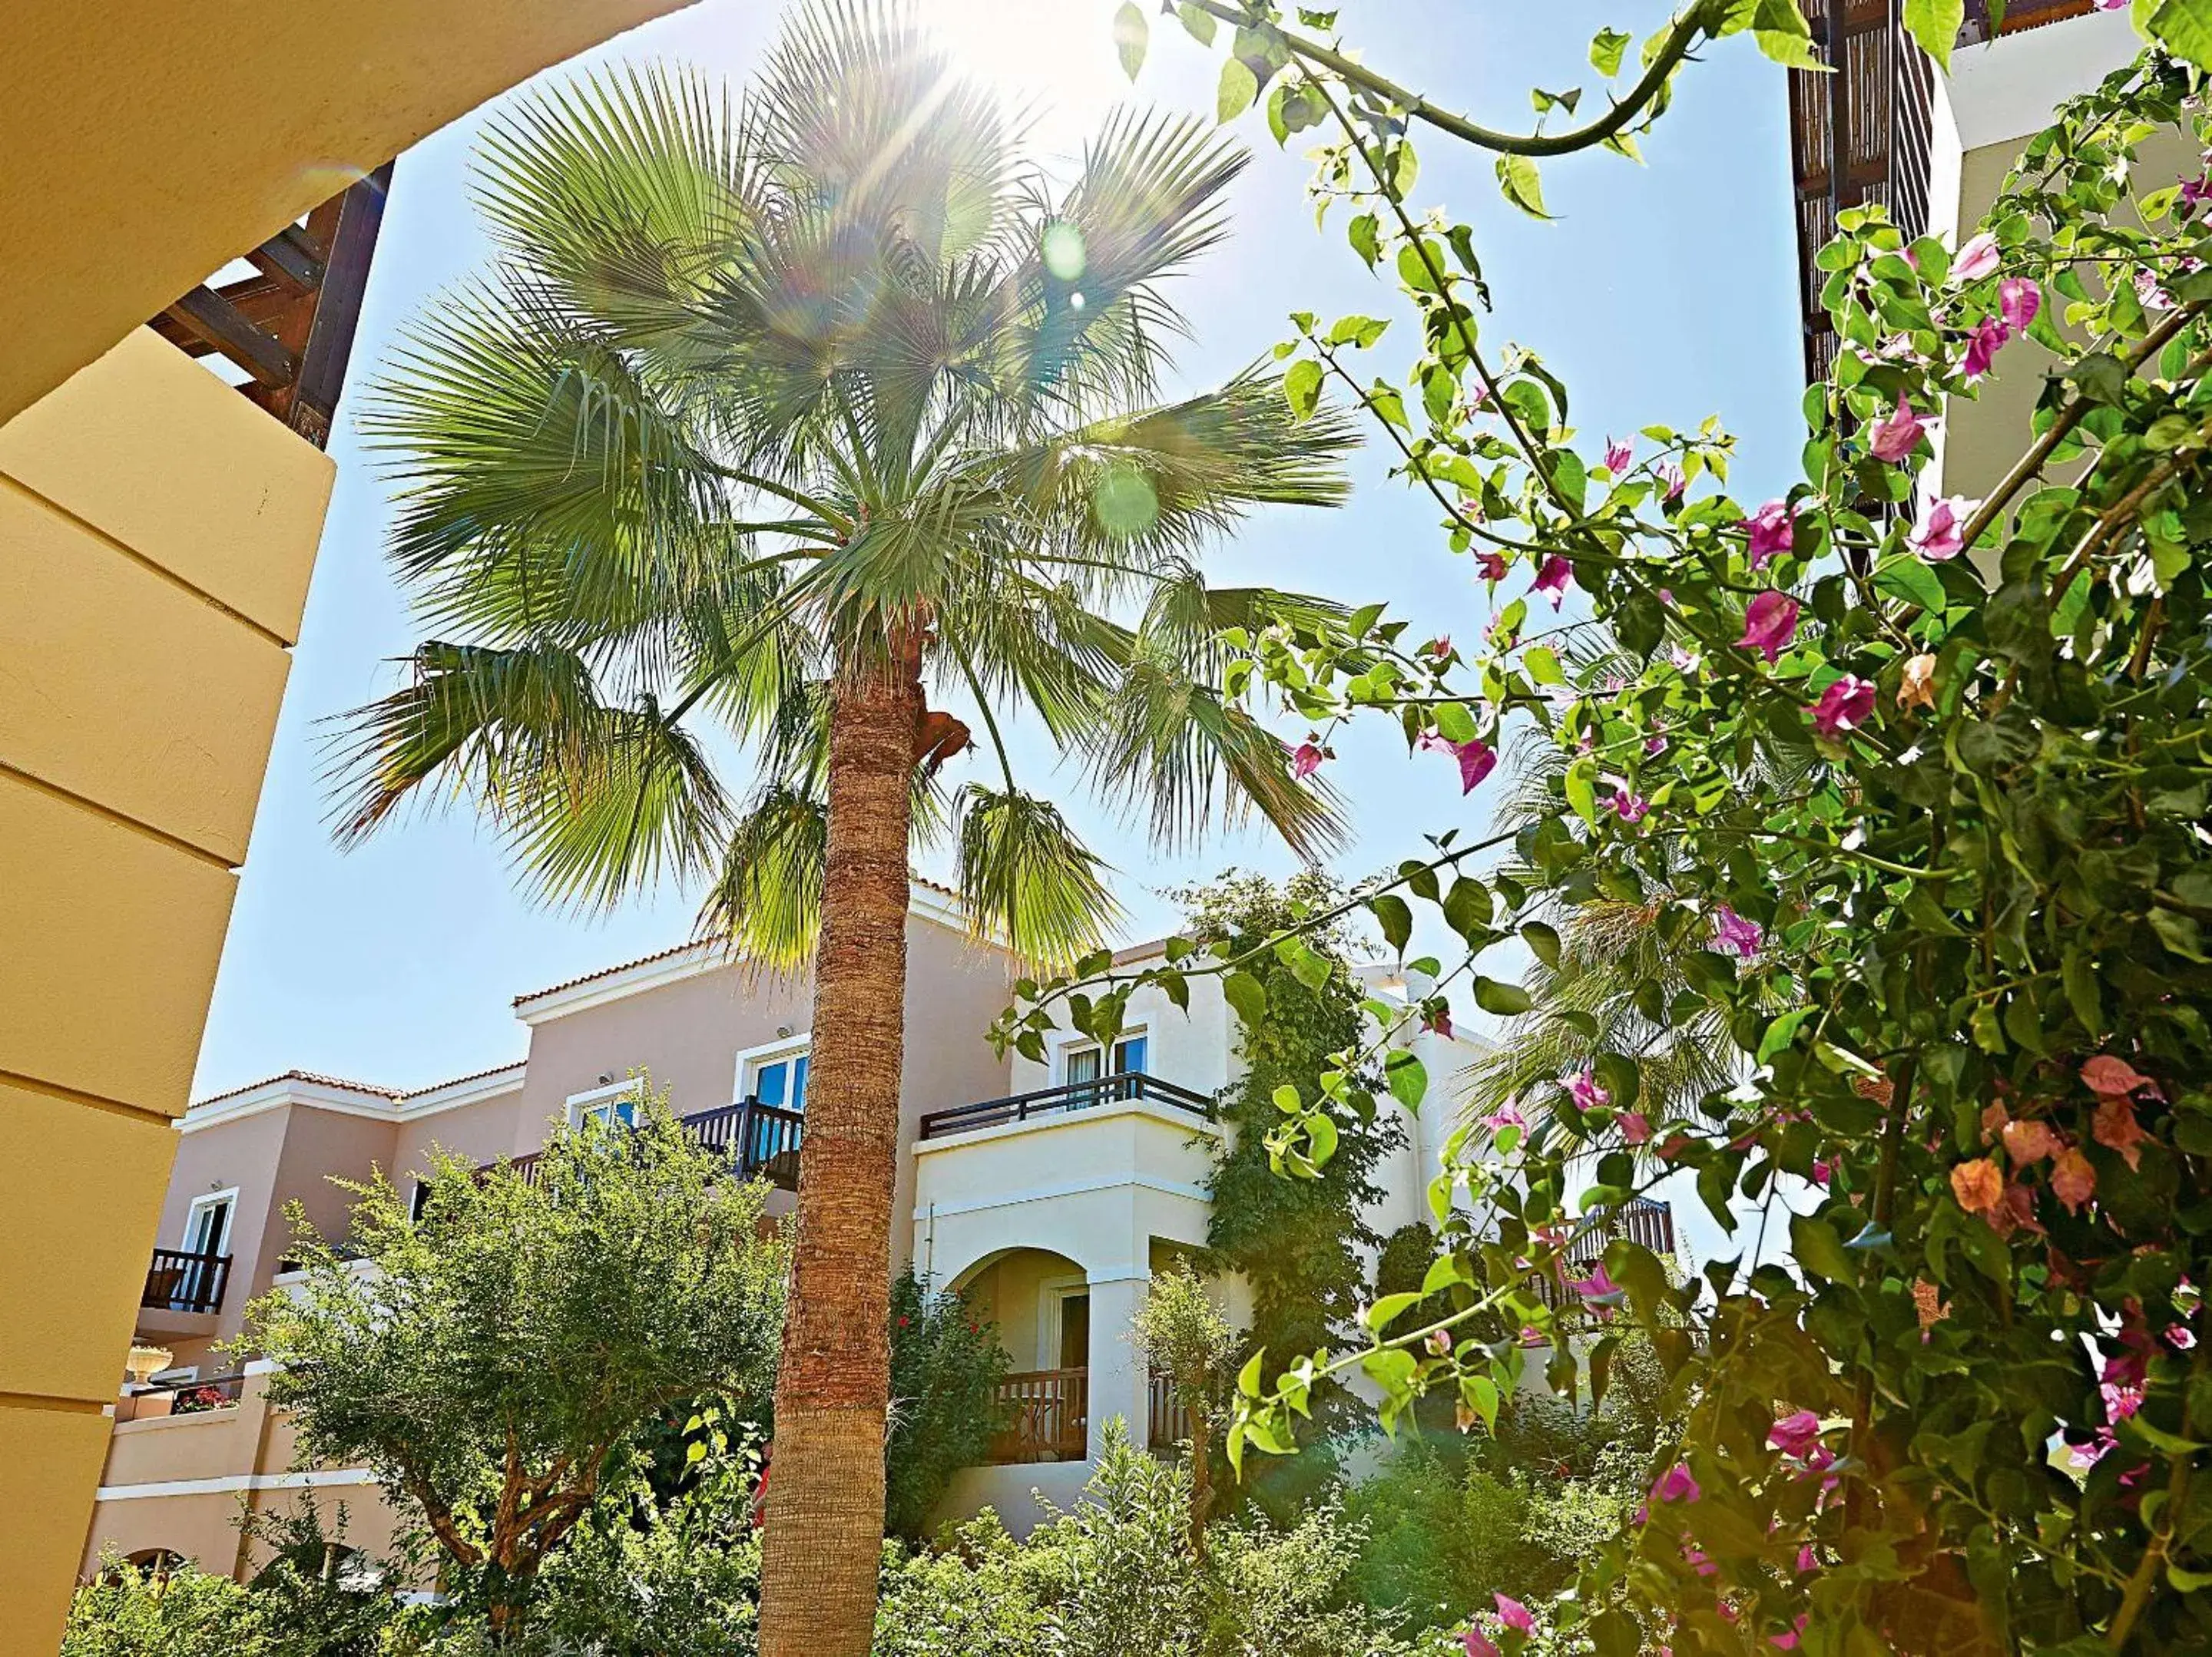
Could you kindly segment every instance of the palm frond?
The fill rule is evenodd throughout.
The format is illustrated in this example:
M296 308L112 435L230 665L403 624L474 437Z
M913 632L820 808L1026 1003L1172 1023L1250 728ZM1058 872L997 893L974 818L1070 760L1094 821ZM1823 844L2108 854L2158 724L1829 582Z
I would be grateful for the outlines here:
M696 936L714 941L772 974L788 975L801 972L811 957L819 930L828 828L826 803L819 792L775 783L763 789L737 822L696 920Z
M1056 807L1034 796L969 784L955 797L954 816L957 888L978 935L1000 938L1023 958L1051 967L1065 967L1103 942L1120 922L1122 914L1103 878L1107 869L1076 837Z

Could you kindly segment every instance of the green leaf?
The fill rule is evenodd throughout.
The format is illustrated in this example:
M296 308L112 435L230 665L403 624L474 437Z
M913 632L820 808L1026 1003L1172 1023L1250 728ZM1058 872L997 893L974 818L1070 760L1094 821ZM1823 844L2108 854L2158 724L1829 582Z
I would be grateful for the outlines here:
M1524 652L1523 662L1532 681L1540 685L1564 685L1566 682L1566 677L1556 652L1547 646L1534 645Z
M1631 44L1632 38L1630 34L1607 27L1600 30L1591 41L1589 54L1589 61L1598 73L1609 77L1619 73L1626 48Z
M1765 1065L1789 1048L1797 1033L1818 1010L1806 1005L1797 1008L1782 1015L1768 1025L1759 1041L1755 1057L1758 1063Z
M1217 122L1224 124L1234 119L1252 105L1259 92L1259 83L1253 71L1241 58L1231 58L1224 62L1217 91Z
M1904 23L1917 42L1948 74L1952 50L1957 42L1964 21L1964 0L1905 0Z
M2157 0L2151 7L2147 27L2149 33L2179 57L2203 68L2212 68L2212 0Z
M1460 1379L1461 1396L1471 1410L1482 1420L1486 1429L1494 1434L1501 1396L1498 1387L1488 1376L1464 1373Z
M1370 270L1379 260L1379 228L1376 217L1373 213L1363 213L1354 216L1347 224L1347 237L1351 246Z
M1792 1217L1790 1228L1793 1253L1799 1266L1820 1277L1849 1284L1857 1282L1857 1263L1844 1246L1834 1229L1824 1221L1802 1214Z
M1507 200L1528 214L1540 219L1551 218L1543 200L1538 169L1533 159L1524 155L1510 155L1500 156L1496 165L1500 186Z
M1407 1050L1395 1050L1385 1060L1385 1072L1389 1091L1401 1105L1409 1110L1418 1110L1427 1091L1428 1079L1425 1068L1416 1056Z
M1316 410L1324 372L1321 363L1310 358L1302 358L1291 365L1285 373L1283 384L1285 397L1295 416L1301 421L1310 419Z
M1202 46L1211 46L1215 38L1217 22L1212 15L1187 0L1181 0L1176 8L1176 15L1188 33Z
M1486 1011L1500 1017L1513 1017L1527 1012L1533 1004L1529 992L1520 986L1477 974L1474 980L1474 997L1478 1005Z
M1472 945L1486 940L1477 935L1486 932L1493 906L1490 890L1478 879L1464 877L1455 878L1442 905L1444 921Z
M1423 1297L1419 1292L1398 1292L1380 1296L1361 1314L1361 1322L1370 1332L1378 1335L1399 1315L1419 1303Z
M1224 979L1222 987L1224 998L1246 1029L1257 1029L1265 1023L1267 1014L1267 998L1264 983L1250 972L1239 969L1231 973Z
M1556 967L1559 961L1562 944L1559 933L1551 925L1540 921L1530 921L1521 926L1521 935L1539 961L1547 967Z
M1947 598L1940 580L1924 561L1916 554L1905 552L1892 555L1880 561L1874 574L1874 586L1878 592L1908 602L1929 613L1940 616L1946 607Z
M1382 894L1370 899L1367 905L1395 954L1402 955L1412 931L1412 917L1409 906L1395 894Z
M1121 66L1131 81L1136 79L1146 56L1149 36L1149 23L1142 9L1132 0L1126 0L1115 14L1113 21L1112 32Z
M1464 705L1455 701L1440 703L1436 708L1434 715L1438 733L1449 742L1463 744L1475 740L1479 735L1479 727L1473 715Z

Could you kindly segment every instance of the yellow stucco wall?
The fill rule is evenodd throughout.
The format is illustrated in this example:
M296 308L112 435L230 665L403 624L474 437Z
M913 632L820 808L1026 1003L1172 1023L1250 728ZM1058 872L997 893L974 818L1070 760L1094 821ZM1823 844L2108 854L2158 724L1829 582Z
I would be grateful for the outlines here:
M15 1130L0 1169L0 1201L21 1238L37 1240L0 1274L0 1624L26 1653L54 1648L110 1427L101 1411L114 1397L191 1073L334 471L330 460L186 358L142 330L0 429L0 1108Z
M0 355L0 421L16 414L233 258L452 119L544 68L689 0L137 0L124 11L78 0L8 0L0 82L0 316L10 319L9 350Z

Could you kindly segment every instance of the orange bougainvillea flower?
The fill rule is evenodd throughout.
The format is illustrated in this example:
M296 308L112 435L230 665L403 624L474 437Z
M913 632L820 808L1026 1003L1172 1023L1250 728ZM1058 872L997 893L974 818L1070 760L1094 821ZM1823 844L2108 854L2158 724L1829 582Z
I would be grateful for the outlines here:
M2096 1181L2095 1168L2078 1148L2069 1148L2056 1158L2050 1179L2053 1193L2069 1211L2076 1213L2094 1196Z
M2124 1097L2137 1089L2153 1084L2152 1079L2136 1071L2123 1059L2108 1055L2099 1055L2085 1062L2081 1071L2081 1079L2089 1089L2101 1097Z
M2103 1098L2093 1117L2093 1134L2098 1143L2122 1155L2131 1171L2140 1167L2140 1146L2146 1138L2136 1117L2133 1102L2124 1094Z
M2002 1128L2002 1138L2006 1151L2016 1168L2055 1155L2063 1148L2063 1143L2047 1125L2040 1122L2015 1120L2008 1123Z
M2002 1199L2004 1187L2004 1175L1996 1160L1991 1156L1961 1163L1951 1169L1950 1182L1955 1197L1961 1207L1970 1213L1987 1213L1994 1211Z

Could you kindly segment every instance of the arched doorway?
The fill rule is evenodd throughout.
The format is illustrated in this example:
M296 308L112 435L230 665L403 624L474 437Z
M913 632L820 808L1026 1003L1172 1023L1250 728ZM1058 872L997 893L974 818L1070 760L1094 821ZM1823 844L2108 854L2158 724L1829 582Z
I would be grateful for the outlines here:
M1091 1291L1084 1269L1070 1258L1047 1249L1022 1247L1000 1251L969 1270L954 1285L977 1316L994 1326L1011 1371L998 1392L1001 1423L991 1452L994 1464L1083 1460L1088 1439Z

